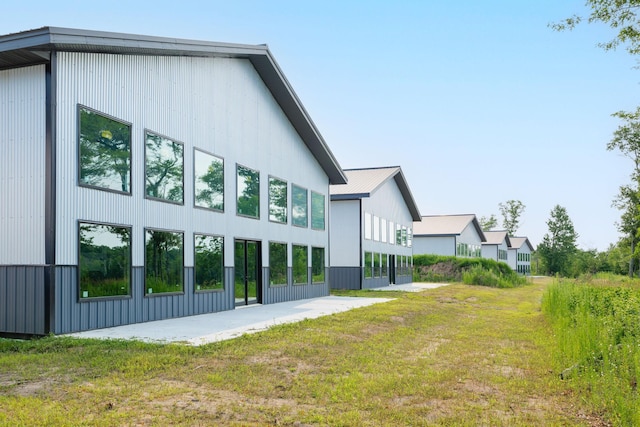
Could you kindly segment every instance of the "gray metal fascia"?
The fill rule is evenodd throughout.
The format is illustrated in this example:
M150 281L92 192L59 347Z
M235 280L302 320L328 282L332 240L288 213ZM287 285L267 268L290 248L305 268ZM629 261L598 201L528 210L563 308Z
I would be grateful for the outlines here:
M330 195L330 199L331 201L352 200L359 200L363 198L367 198L370 197L370 193L353 193L351 194L344 194Z

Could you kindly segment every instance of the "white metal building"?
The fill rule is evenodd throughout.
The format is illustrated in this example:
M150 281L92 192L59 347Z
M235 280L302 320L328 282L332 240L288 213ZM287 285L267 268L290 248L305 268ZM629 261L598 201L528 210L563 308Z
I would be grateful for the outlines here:
M510 237L510 246L508 250L508 263L512 269L521 274L526 275L531 275L531 255L534 249L532 245L527 237Z
M341 185L331 185L330 190L331 195L330 210L331 222L330 239L330 286L335 289L366 289L395 284L412 283L412 261L412 223L420 218L420 214L400 166L389 167L354 169L344 169L349 184Z
M237 305L268 303L327 295L329 255L329 184L345 184L344 173L266 46L227 44L50 27L0 36L0 195L0 335L29 335L56 334L233 309ZM412 224L408 214L402 213L403 227Z
M414 255L425 254L465 257L480 257L482 245L486 240L485 236L477 219L474 214L459 214L457 215L436 215L422 216L420 220L414 223L413 251Z
M495 261L508 263L508 251L511 246L511 243L507 231L484 231L486 241L482 243L482 257L495 260Z

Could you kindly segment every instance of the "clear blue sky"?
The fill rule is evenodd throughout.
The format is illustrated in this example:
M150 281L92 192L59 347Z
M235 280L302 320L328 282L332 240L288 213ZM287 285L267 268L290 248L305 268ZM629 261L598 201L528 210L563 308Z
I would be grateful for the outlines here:
M604 149L618 123L610 114L618 110L634 110L640 103L640 71L625 50L605 52L595 45L614 36L607 27L585 24L566 34L554 32L546 25L576 13L587 14L583 0L510 0L406 1L290 0L128 1L92 2L72 0L22 0L3 4L0 20L1 35L46 26L55 26L236 43L267 44L343 168L401 165L422 214L474 213L480 216L499 215L498 204L510 199L520 199L526 206L518 234L528 236L535 246L541 242L551 210L556 203L566 208L579 234L580 248L604 250L620 238L615 225L621 213L610 206L619 186L629 181L632 161Z

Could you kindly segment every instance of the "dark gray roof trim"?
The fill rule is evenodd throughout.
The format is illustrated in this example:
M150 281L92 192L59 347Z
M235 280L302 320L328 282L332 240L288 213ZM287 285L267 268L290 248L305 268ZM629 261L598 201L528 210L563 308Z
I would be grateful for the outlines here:
M421 221L421 214L414 199L407 182L400 167L398 173L394 177L395 180L405 201L408 208L412 216L413 221Z
M330 184L344 184L348 181L339 164L305 109L266 45L245 45L116 33L53 27L42 28L18 33L0 36L0 69L4 69L48 63L52 51L104 53L116 54L245 58L250 61L300 136L328 176Z

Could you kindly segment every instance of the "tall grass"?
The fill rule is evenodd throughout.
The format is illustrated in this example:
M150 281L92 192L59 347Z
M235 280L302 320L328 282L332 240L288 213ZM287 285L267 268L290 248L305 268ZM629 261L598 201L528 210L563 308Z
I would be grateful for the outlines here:
M466 284L503 288L511 288L524 285L528 282L525 277L520 275L510 268L508 264L485 258L465 258L449 256L431 255L416 255L414 259L414 281L462 282Z
M557 362L562 370L562 377L573 382L595 409L604 410L609 418L617 425L640 425L640 401L637 388L638 376L640 372L640 283L619 280L613 277L600 276L586 282L579 280L560 280L549 286L543 297L542 309L552 321L558 342Z

